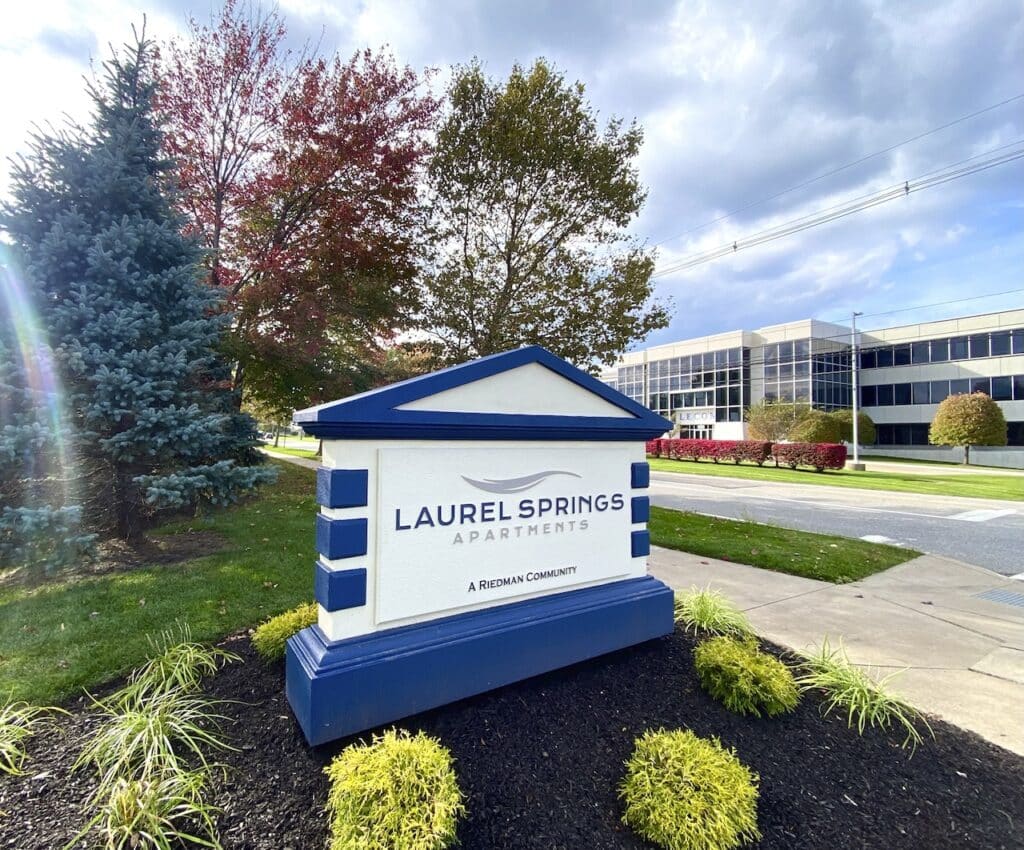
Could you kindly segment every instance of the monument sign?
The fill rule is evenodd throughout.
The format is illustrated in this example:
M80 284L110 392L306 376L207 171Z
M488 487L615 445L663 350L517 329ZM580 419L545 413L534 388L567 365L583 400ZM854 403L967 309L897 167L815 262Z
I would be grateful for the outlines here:
M323 441L323 465L318 471L316 595L320 622L289 640L287 652L287 696L309 742L316 744L374 727L414 713L671 632L673 625L672 591L647 574L649 498L644 441L663 434L671 423L539 347L530 347L503 353L297 413L296 422Z

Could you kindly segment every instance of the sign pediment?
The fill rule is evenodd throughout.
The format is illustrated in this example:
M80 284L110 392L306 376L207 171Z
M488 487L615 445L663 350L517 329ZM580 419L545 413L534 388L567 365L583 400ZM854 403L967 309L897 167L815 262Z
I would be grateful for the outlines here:
M566 363L537 345L486 357L431 374L297 412L294 419L307 433L326 438L486 439L585 440L634 440L654 438L671 429L671 423L581 370Z

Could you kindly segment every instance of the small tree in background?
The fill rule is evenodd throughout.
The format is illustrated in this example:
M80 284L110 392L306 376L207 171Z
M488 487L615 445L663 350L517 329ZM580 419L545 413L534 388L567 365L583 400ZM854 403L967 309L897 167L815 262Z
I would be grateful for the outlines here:
M1007 424L1001 408L989 395L981 392L951 395L941 402L929 429L929 442L934 445L959 446L964 448L964 463L969 464L969 453L971 446L1007 446Z
M808 405L762 400L748 408L745 414L750 438L774 443L788 439L791 431L810 409Z
M788 437L791 442L812 443L838 443L840 438L840 425L831 415L819 410L811 409L806 411L790 431Z
M204 502L222 504L274 475L274 469L256 467L254 422L235 412L228 371L216 354L228 318L220 311L218 294L199 280L199 248L181 235L183 220L176 215L162 189L170 163L160 155L160 132L153 119L151 52L144 38L105 64L102 82L90 88L95 110L91 128L35 137L30 156L13 169L12 200L0 213L0 226L10 235L34 305L46 352L50 352L77 449L75 459L87 527L129 538L139 535L148 516L162 508L177 508ZM0 464L19 464L25 453L0 458Z
M839 439L844 442L853 444L853 419L851 407L834 411L829 414L839 425ZM874 423L870 416L863 411L858 411L858 437L860 445L873 445L876 439L876 431Z

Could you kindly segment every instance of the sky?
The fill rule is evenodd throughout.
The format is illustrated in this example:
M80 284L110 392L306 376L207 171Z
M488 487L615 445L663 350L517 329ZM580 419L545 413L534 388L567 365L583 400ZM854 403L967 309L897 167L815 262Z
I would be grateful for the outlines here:
M730 2L475 0L279 0L294 45L313 40L325 54L386 45L402 63L441 71L477 56L494 78L543 55L573 80L580 80L602 121L614 115L641 124L646 138L637 164L648 202L630 229L637 240L657 250L656 297L671 302L672 322L639 345L809 318L846 322L855 309L867 329L1024 306L1024 290L982 299L978 296L1024 289L1024 158L682 271L672 271L680 262L774 226L898 184L997 148L1024 151L1024 97L907 144L900 143L1024 92L1024 5L1017 0ZM148 34L161 40L183 33L188 14L208 22L216 4L175 0L38 0L7 9L0 37L0 78L5 80L0 131L0 195L7 185L6 158L23 149L33 126L88 116L83 77L146 16Z

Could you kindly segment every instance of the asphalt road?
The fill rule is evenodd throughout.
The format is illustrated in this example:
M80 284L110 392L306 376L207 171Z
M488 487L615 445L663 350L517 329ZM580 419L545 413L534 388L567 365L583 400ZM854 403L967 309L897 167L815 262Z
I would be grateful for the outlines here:
M810 485L803 485L667 473L651 473L651 503L660 506L718 516L755 521L802 530L840 535L907 547L984 567L1005 575L1024 578L1024 502L973 499Z

